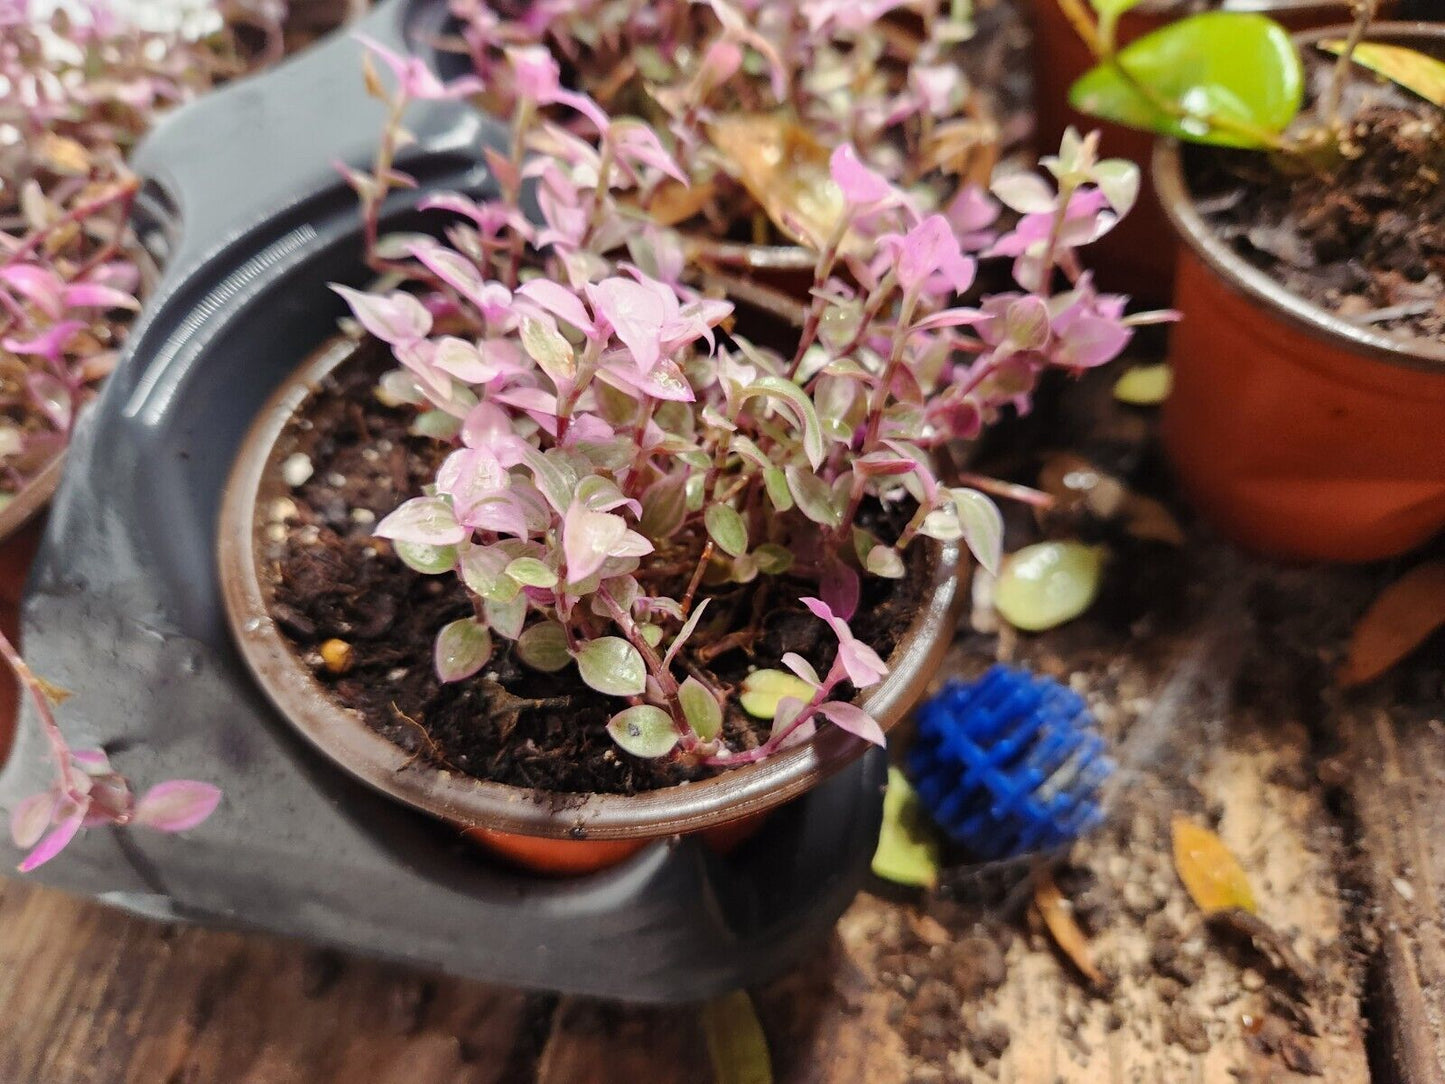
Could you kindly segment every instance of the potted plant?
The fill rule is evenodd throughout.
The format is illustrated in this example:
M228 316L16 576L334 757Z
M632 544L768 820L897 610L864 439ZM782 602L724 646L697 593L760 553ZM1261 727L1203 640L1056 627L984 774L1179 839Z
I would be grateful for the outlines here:
M1081 79L1073 98L1088 109L1201 145L1160 144L1155 161L1156 186L1182 239L1176 305L1185 317L1171 344L1176 383L1163 419L1166 442L1187 491L1226 532L1257 549L1298 558L1368 560L1399 553L1421 543L1445 524L1445 456L1436 440L1445 396L1445 355L1436 305L1441 285L1436 174L1440 153L1441 107L1406 88L1438 94L1440 31L1422 24L1383 24L1365 39L1369 10L1353 26L1290 36L1262 17L1197 15L1139 40ZM1365 74L1365 65L1395 77L1390 83Z
M1036 121L1036 136L1041 147L1055 146L1066 127L1099 126L1102 152L1141 163L1147 162L1154 142L1149 132L1089 117L1071 100L1070 87L1106 53L1111 53L1192 11L1216 9L1266 15L1293 31L1325 26L1349 17L1350 0L1252 0L1246 5L1147 0L1132 6L1089 0L1098 23L1089 17L1085 0L1038 0L1031 4ZM1146 176L1137 207L1126 224L1102 240L1092 256L1102 286L1165 305L1171 300L1176 253L1173 246L1161 240L1172 235L1163 208Z
M348 175L362 196L378 289L342 292L373 346L344 342L307 363L260 416L236 465L223 508L220 561L229 617L242 653L279 710L326 755L376 788L466 830L516 859L562 872L599 867L662 835L739 826L842 766L903 716L951 637L962 542L987 566L997 562L1001 522L982 481L949 474L936 452L1026 402L1044 369L1083 370L1115 357L1131 335L1121 298L1096 293L1076 254L1127 210L1138 180L1130 164L1096 159L1094 141L1071 134L1043 177L1013 173L994 183L999 197L1020 211L1012 227L980 240L868 165L849 142L829 148L817 234L801 236L813 289L791 312L692 282L697 250L646 213L647 194L670 179L687 186L714 152L669 122L608 115L592 97L562 82L562 66L547 50L523 45L505 52L515 125L510 155L488 156L498 190L486 201L430 192L421 204L451 218L443 236L378 237L374 211L390 186L404 108L415 97L459 97L497 83L467 76L446 85L405 57L378 53L394 76L367 80L392 108L373 169ZM713 34L740 54L723 78L769 88L768 42L740 11L714 4ZM964 241L1013 260L1014 288L962 305L976 270ZM526 216L531 181L539 220Z

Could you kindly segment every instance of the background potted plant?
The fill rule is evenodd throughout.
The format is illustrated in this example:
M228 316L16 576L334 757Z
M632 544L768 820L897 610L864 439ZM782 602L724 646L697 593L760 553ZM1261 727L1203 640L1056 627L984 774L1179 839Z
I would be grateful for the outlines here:
M1289 38L1278 25L1220 15L1196 16L1139 41L1080 80L1073 98L1087 109L1209 147L1161 143L1155 159L1155 182L1182 239L1176 305L1186 317L1172 340L1175 387L1166 408L1165 437L1183 483L1200 506L1227 532L1256 548L1293 557L1364 560L1396 554L1423 542L1445 524L1445 456L1437 439L1445 393L1445 357L1438 312L1442 270L1436 171L1441 156L1440 32L1423 24L1383 24L1365 37L1369 11L1353 25ZM1248 73L1215 58L1248 50L1257 60ZM1394 84L1366 75L1364 65L1387 74ZM1192 66L1177 63L1183 49L1199 58ZM1295 119L1307 91L1311 107Z
M1173 0L1114 3L1096 0L1037 0L1028 7L1032 16L1036 133L1040 146L1054 146L1067 127L1099 126L1102 152L1145 164L1152 151L1152 133L1087 116L1070 97L1073 84L1104 57L1194 11L1209 10L1264 15L1293 31L1330 25L1350 17L1350 0L1258 0L1197 4ZM1146 175L1137 206L1127 223L1099 243L1093 260L1101 285L1153 303L1168 304L1171 298L1176 252L1164 239L1172 235L1163 207ZM1235 58L1246 68L1252 63L1247 52ZM1381 14L1387 14L1399 5L1381 4Z
M378 379L330 354L308 365L261 416L234 471L219 538L229 617L244 656L276 705L327 755L378 789L480 835L516 858L571 870L594 867L659 836L732 824L794 796L877 741L921 691L951 632L960 539L990 568L997 562L1001 520L985 493L948 476L934 450L977 432L1009 406L1022 408L1044 369L1083 370L1117 356L1131 334L1122 299L1096 293L1074 250L1104 233L1131 204L1139 177L1129 163L1096 160L1094 140L1070 134L1044 177L1011 173L993 185L1016 221L977 247L1013 260L1014 288L963 306L975 269L956 224L868 166L848 142L828 151L827 218L809 251L813 286L794 326L760 323L730 299L689 286L687 245L647 215L640 197L670 179L688 184L703 146L669 127L609 114L561 81L561 65L547 51L525 46L505 53L516 98L511 155L489 154L498 193L480 204L451 193L429 193L422 205L454 217L444 236L378 237L374 209L397 178L392 163L405 106L415 97L461 97L482 85L470 75L445 85L410 59L378 51L393 78L367 77L392 116L373 170L348 174L362 196L380 286L371 293L343 290L358 323L400 363ZM376 613L406 613L397 596L437 599L438 627L408 638ZM765 41L722 20L743 56L727 77L767 84ZM555 122L549 105L586 118L585 135ZM917 618L882 629L879 617L917 610ZM522 214L531 180L540 221ZM571 845L539 855L538 837Z

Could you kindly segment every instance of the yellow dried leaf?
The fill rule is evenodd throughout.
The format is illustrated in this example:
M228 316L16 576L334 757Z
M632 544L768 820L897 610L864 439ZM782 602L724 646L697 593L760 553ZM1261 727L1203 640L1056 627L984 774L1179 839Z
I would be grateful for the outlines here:
M1116 399L1130 405L1146 406L1157 405L1167 399L1172 389L1173 375L1171 366L1165 363L1133 367L1125 372L1114 385L1113 394Z
M1045 874L1036 885L1033 902L1036 910L1055 942L1080 972L1095 986L1105 986L1105 977L1093 961L1087 938L1073 916L1071 903L1064 898L1051 876Z
M1182 815L1174 815L1171 826L1174 864L1182 882L1195 904L1206 914L1237 909L1252 913L1257 912L1257 904L1247 878L1237 859L1215 833Z
M1409 654L1445 623L1445 561L1435 560L1418 565L1383 590L1354 627L1346 660L1337 673L1338 683L1344 687L1359 685L1380 676Z
M61 706L74 695L71 691L50 682L36 674L35 681L51 704L56 707Z
M915 887L933 888L937 882L939 867L939 844L931 825L913 788L899 768L890 766L883 806L883 818L878 842L871 868L876 876L895 883Z
M92 164L86 148L76 140L51 132L45 132L39 137L38 156L52 172L67 176L87 176L91 172Z
M773 1076L766 1038L749 995L744 991L735 991L706 1003L701 1010L700 1016L716 1084L772 1084Z
M778 229L793 240L814 249L821 249L831 236L845 210L842 192L832 179L829 167L829 151L794 120L775 114L738 114L720 117L707 127L707 136L721 156L724 167L746 188Z
M1156 541L1182 547L1186 540L1185 533L1172 513L1160 501L1132 492L1125 500L1124 509L1126 528L1131 535L1142 540Z
M1379 74L1436 105L1445 107L1445 62L1410 48L1377 42L1360 42L1351 56L1354 62ZM1320 42L1320 48L1337 56L1344 50L1346 43L1341 38Z
M716 194L716 186L710 181L685 185L674 180L668 180L659 185L648 200L646 210L648 217L661 226L671 227L690 219L702 211Z

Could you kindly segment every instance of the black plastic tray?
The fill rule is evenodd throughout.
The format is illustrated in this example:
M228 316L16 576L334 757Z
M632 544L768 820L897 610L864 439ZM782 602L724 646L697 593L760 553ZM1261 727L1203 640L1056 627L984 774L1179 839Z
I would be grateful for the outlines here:
M214 554L220 491L245 428L276 384L333 331L343 306L324 284L363 280L356 203L332 163L368 164L381 121L379 105L363 95L357 42L342 35L263 76L236 84L184 110L156 131L134 160L147 182L141 212L154 245L169 248L167 274L113 376L78 431L27 594L23 646L39 673L75 693L60 713L76 745L101 745L139 786L174 776L207 779L224 788L223 805L203 826L178 838L140 830L92 830L34 878L148 916L257 928L508 984L645 1001L689 1000L760 980L791 964L830 929L864 879L877 833L885 762L878 751L773 817L764 833L724 859L692 839L655 844L621 866L583 878L546 881L495 864L438 825L370 792L313 754L268 704L239 661L223 622ZM505 137L500 125L460 105L419 106L408 122L420 139L403 164L427 186L486 191L479 148ZM394 47L426 50L445 18L443 3L389 0L364 23L365 32ZM0 807L45 786L49 769L28 707L11 760L0 776Z

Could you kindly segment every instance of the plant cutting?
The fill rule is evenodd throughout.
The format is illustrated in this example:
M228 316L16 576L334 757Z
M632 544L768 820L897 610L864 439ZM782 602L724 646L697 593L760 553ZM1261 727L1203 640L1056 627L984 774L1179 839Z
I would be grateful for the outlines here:
M1445 458L1436 439L1445 397L1445 348L1437 302L1442 290L1439 189L1434 180L1441 159L1440 34L1425 25L1371 24L1367 5L1353 25L1295 36L1263 17L1213 13L1185 19L1116 51L1101 46L1101 63L1075 85L1072 100L1085 110L1175 137L1159 146L1155 163L1156 184L1184 244L1176 304L1186 317L1173 336L1174 387L1165 407L1164 437L1187 491L1223 530L1257 549L1292 557L1369 561L1421 544L1445 524Z
M26 873L54 857L87 826L114 825L181 831L201 823L221 797L210 783L176 779L139 791L113 765L103 749L78 747L65 738L57 717L68 694L31 672L15 648L21 587L39 536L39 524L25 524L49 500L75 420L109 372L144 291L155 277L154 255L143 246L129 219L141 185L125 164L132 146L161 115L221 82L275 58L289 46L283 35L284 3L244 0L220 10L195 10L185 30L143 30L114 16L107 5L32 5L26 0L0 0L0 405L0 657L6 662L0 695L0 764L9 756L18 690L29 696L54 767L54 781L47 792L18 801L10 810L13 843L30 851L19 867Z
M234 475L223 515L221 562L233 630L262 684L304 734L365 781L519 855L517 835L610 843L609 859L655 836L731 824L789 798L874 743L918 695L951 630L958 542L995 568L1002 530L988 480L950 474L937 452L1026 403L1046 369L1082 370L1111 360L1146 316L1124 317L1124 299L1097 293L1077 254L1128 210L1139 178L1130 164L1097 159L1094 140L1071 133L1043 175L1004 174L992 189L1016 213L1007 227L966 229L878 171L847 141L827 150L826 213L806 240L813 286L791 323L712 282L694 286L685 240L647 214L642 195L667 182L689 187L712 146L639 118L615 116L562 80L562 64L545 50L526 45L506 52L515 123L510 154L487 155L498 189L489 200L429 192L420 205L446 216L445 236L382 234L377 208L398 177L394 159L408 102L476 93L483 81L469 76L445 85L410 59L381 51L367 82L392 117L371 170L347 172L361 196L375 289L336 287L386 363L367 368L345 344L311 361L258 421ZM742 94L774 93L761 39L742 12L723 7L712 32L744 55L727 73ZM967 249L1011 261L1014 288L965 305L977 264ZM963 194L992 224L998 205L977 188Z

